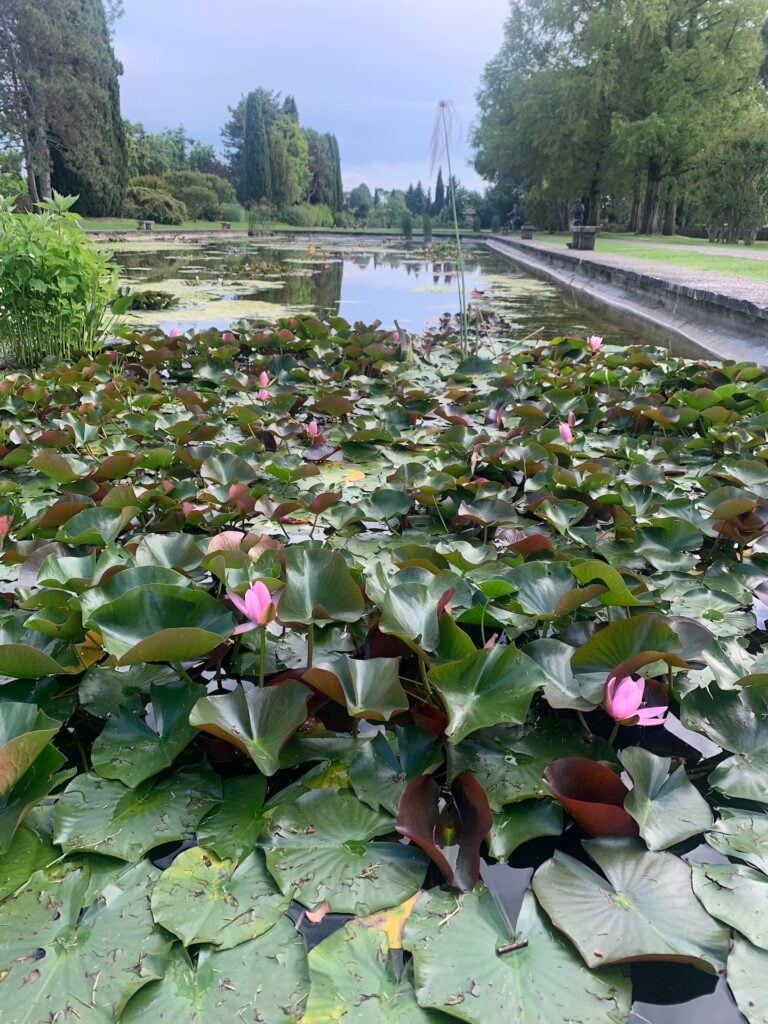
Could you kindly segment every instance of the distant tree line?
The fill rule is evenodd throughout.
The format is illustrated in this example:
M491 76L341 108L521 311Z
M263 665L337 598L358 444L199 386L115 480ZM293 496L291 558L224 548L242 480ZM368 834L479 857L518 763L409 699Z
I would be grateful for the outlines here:
M768 208L768 119L765 86L768 79L764 0L628 0L598 4L591 0L513 0L501 50L487 66L479 96L479 118L474 131L477 170L492 183L491 196L508 210L523 200L527 215L542 227L565 229L571 204L580 196L586 205L588 223L612 221L636 232L673 234L681 226L752 239Z

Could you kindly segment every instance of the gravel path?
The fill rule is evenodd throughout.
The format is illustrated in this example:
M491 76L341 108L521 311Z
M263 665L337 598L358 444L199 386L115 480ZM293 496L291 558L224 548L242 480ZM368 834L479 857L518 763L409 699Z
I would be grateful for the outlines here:
M716 292L737 299L751 302L762 308L768 309L768 282L733 274L697 269L686 268L655 260L621 255L599 251L599 241L595 252L571 252L562 244L535 241L520 243L516 241L518 245L533 252L538 250L566 254L586 262L592 262L622 269L627 269L661 280L693 288ZM679 246L687 251L697 250L701 247ZM710 255L713 249L705 249ZM757 258L768 258L768 254ZM717 255L723 254L718 248Z

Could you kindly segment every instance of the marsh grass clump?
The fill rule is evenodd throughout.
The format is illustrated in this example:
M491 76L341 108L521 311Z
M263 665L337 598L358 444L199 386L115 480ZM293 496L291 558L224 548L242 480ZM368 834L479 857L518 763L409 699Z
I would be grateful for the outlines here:
M15 214L10 200L0 198L0 355L15 366L35 366L47 355L66 360L80 350L92 355L99 348L105 312L116 293L116 271L110 259L91 244L76 215L69 212L77 197L55 197L42 203L38 214Z

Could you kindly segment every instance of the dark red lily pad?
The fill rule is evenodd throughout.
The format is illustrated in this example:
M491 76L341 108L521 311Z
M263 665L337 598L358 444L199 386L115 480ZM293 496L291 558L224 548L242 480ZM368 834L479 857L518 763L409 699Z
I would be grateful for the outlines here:
M638 835L637 824L622 806L629 791L616 773L601 763L583 757L567 757L551 761L544 773L543 782L552 795L584 830L593 836L614 835Z
M465 892L473 888L479 877L481 844L491 828L493 819L487 796L484 789L471 772L465 770L454 780L449 791L443 791L431 775L423 775L408 784L399 802L396 824L397 831L421 848L438 867L450 884Z

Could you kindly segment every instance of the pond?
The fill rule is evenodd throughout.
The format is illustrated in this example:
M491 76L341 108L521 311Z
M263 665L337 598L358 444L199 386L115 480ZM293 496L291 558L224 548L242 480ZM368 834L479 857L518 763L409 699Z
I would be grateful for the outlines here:
M225 328L238 318L261 317L272 319L288 312L312 312L342 316L350 322L380 320L385 328L393 328L396 321L409 332L418 333L437 324L441 315L458 309L456 261L451 243L438 242L431 253L419 245L407 245L400 240L365 240L282 236L255 242L242 239L229 242L194 240L121 243L114 252L122 274L122 284L134 291L160 291L173 294L179 301L172 309L146 310L130 315L136 325L186 329ZM517 336L550 338L562 334L612 334L610 326L565 298L557 289L516 269L509 261L477 244L467 247L466 289L469 301L475 291L516 328Z

